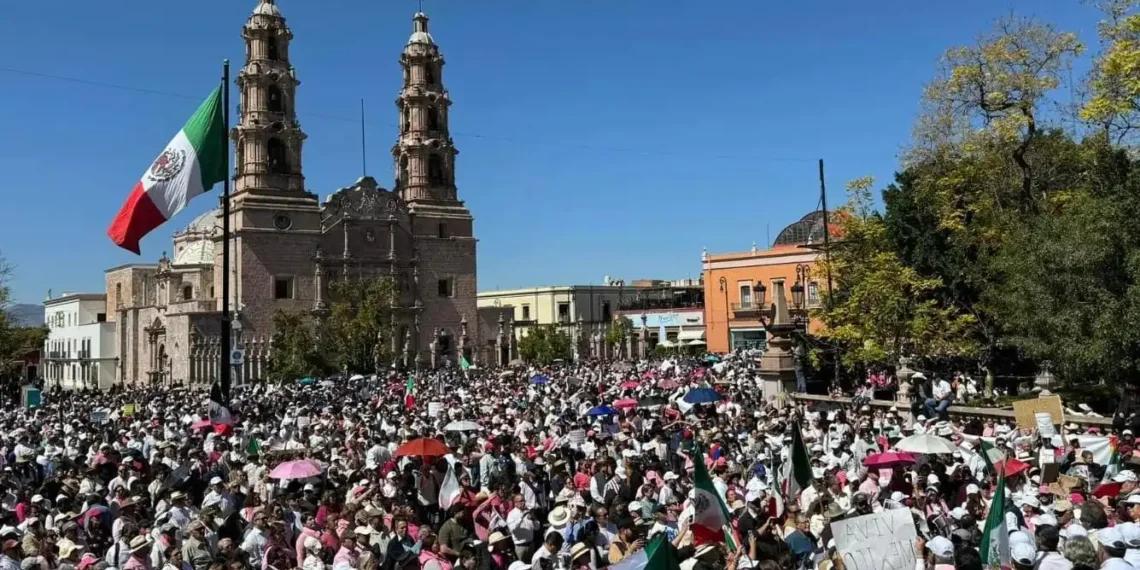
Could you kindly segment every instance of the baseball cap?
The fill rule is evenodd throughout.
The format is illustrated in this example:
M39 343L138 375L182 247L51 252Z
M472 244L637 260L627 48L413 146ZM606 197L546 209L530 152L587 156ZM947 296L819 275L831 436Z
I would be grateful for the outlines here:
M1107 527L1097 531L1097 542L1106 547L1117 549L1125 549L1126 545L1122 534L1119 528L1115 527Z
M943 558L953 557L953 543L948 539L941 536L936 536L927 543L927 548L937 556Z
M1021 565L1030 566L1034 564L1036 557L1036 550L1031 544L1019 543L1011 546L1010 551L1010 555L1012 560Z
M1127 522L1117 525L1125 544L1128 548L1136 548L1140 547L1140 525L1133 522Z
M1140 505L1140 494L1132 494L1127 497L1123 502L1130 505Z

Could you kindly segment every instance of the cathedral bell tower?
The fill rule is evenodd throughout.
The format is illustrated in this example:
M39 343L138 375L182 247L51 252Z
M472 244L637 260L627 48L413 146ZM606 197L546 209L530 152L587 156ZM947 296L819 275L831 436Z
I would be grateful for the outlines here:
M245 61L236 78L239 100L236 122L230 134L234 144L234 188L231 198L231 308L240 319L247 334L266 335L271 333L272 314L279 310L309 310L313 303L313 256L320 238L321 214L317 196L305 190L302 166L302 147L305 136L296 117L297 74L290 61L292 34L275 0L258 0L241 33L246 47ZM221 291L220 253L223 248L217 245L216 290Z
M295 114L295 94L299 82L289 60L290 41L294 38L274 0L261 0L241 31L246 44L246 61L236 80L240 95L238 122L232 133L235 146L235 193L281 193L304 194L304 178L302 172L302 144L306 136L301 130Z
M464 333L463 318L476 316L476 244L471 213L458 197L455 172L457 151L449 132L450 96L443 83L444 58L428 29L428 18L423 12L414 14L411 35L400 57L404 81L395 103L399 111L399 138L392 150L396 175L396 188L407 206L415 245L414 263L420 277L416 281L417 304L414 325L417 336L417 358L430 362L447 361L457 363L461 355L473 362L469 347L465 348L458 341ZM430 354L421 352L428 347Z

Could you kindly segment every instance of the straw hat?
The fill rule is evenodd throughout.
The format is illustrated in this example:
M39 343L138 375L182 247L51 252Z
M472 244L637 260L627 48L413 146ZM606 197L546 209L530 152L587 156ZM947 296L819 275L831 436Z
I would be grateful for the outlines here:
M590 550L585 544L578 542L580 543L575 543L571 549L571 561L575 560L582 556L589 554Z
M146 536L137 536L130 541L129 546L131 553L139 553L150 548L152 546L152 542L150 538Z

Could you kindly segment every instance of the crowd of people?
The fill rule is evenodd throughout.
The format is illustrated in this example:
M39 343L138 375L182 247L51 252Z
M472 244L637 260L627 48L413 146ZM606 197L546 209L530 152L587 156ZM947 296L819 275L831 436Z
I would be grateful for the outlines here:
M913 517L917 537L905 570L974 570L1003 563L1019 570L1127 570L1140 565L1140 499L1129 419L1099 430L1066 423L1054 435L1003 422L949 419L936 403L930 416L858 402L805 405L792 400L763 401L752 359L731 357L589 364L556 369L454 370L419 375L412 383L402 375L358 376L298 385L257 385L232 388L230 426L210 423L206 393L189 391L46 392L41 406L0 411L0 570L325 570L431 570L764 569L865 570L838 545L830 526L838 520L905 508ZM709 479L726 524L710 533L696 523L711 508L700 483ZM916 435L933 447L926 452L895 453L897 444ZM792 474L802 455L811 468L807 482ZM1000 529L984 525L993 510L1002 513ZM995 532L1003 533L996 559L988 550Z

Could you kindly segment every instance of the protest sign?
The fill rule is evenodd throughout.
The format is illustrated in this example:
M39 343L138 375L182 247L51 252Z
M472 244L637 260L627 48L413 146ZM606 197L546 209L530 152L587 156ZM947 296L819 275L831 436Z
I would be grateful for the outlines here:
M567 435L569 442L574 449L578 449L586 440L586 431L582 429L571 430Z
M137 404L125 404L122 406L121 415L127 417L133 416L136 412Z
M1035 415L1035 420L1038 433L1041 438L1047 439L1056 434L1056 430L1052 420L1052 415L1048 412L1037 412Z
M911 514L909 509L893 509L871 514L832 522L830 526L836 545L836 549L843 559L847 570L913 570L915 564L914 545L917 535Z
M1060 396L1053 395L1051 396L1034 398L1016 401L1013 404L1017 424L1019 428L1037 428L1036 416L1037 412L1048 412L1051 416L1053 425L1059 425L1064 423L1064 412Z
M95 425L102 425L108 421L110 417L110 410L104 409L95 409L90 412L90 421Z
M430 417L438 417L444 406L443 402L428 402L428 413Z

